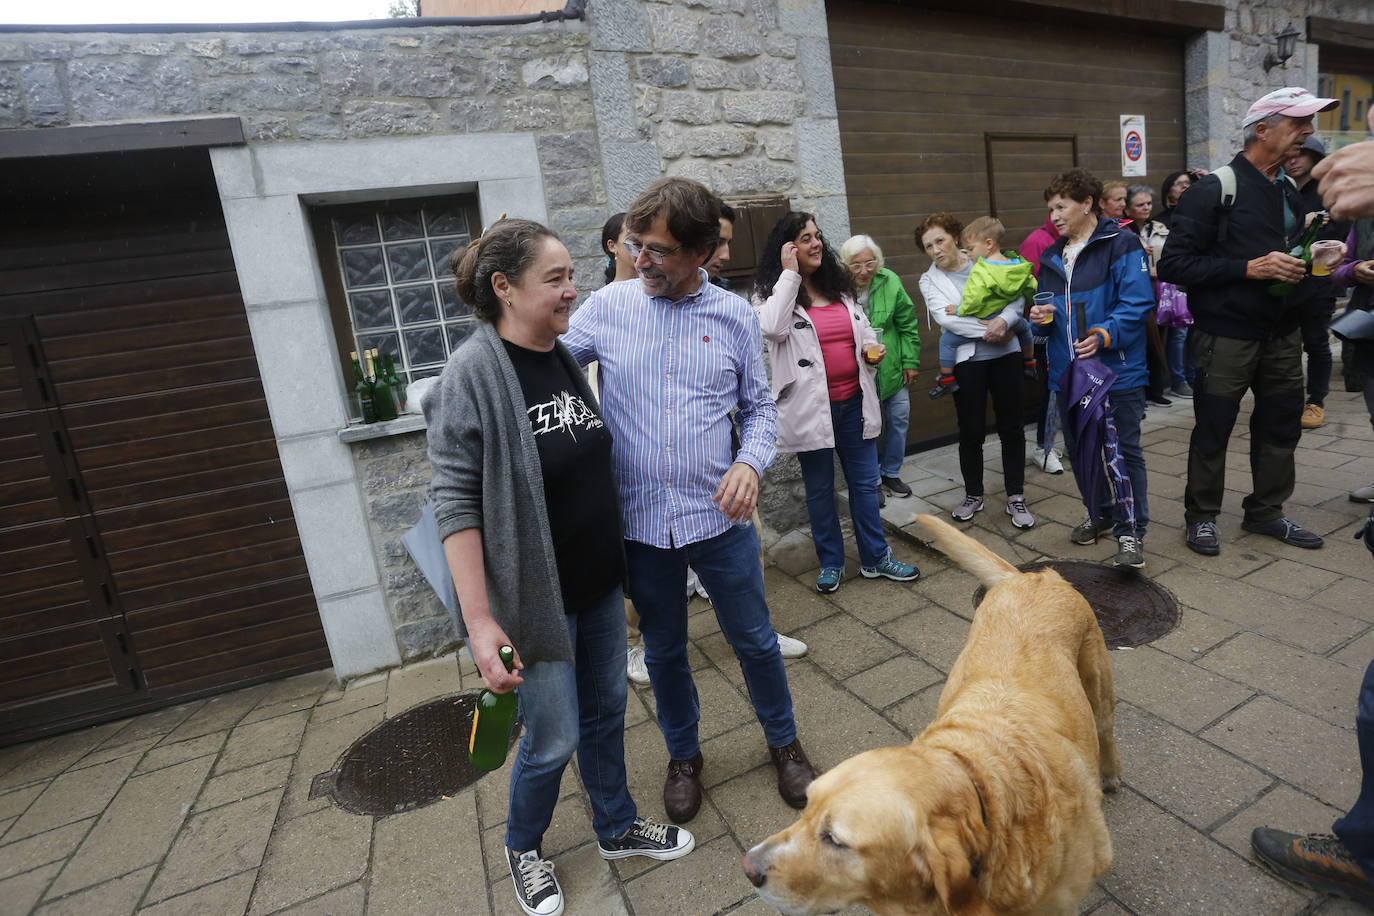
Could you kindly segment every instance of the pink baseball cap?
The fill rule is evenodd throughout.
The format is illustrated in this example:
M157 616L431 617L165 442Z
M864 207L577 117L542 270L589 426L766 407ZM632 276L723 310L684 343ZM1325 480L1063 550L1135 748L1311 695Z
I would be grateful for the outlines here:
M1286 87L1269 93L1252 104L1243 119L1242 127L1245 128L1272 115L1281 115L1300 118L1333 109L1340 104L1337 99L1315 97L1308 90L1298 87Z

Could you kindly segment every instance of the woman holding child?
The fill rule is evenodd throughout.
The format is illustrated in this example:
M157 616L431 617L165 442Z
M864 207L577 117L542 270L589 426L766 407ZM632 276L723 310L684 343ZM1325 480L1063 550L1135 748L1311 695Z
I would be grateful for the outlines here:
M777 404L777 451L796 453L802 470L813 539L821 567L815 588L824 594L837 590L844 567L843 538L835 505L834 458L837 453L849 488L849 504L863 577L910 581L919 577L919 569L896 559L883 536L878 501L879 473L876 444L881 425L875 373L887 353L854 297L854 283L808 213L791 212L777 222L762 249L752 299L771 360L771 389Z
M1005 491L1008 495L1006 510L1016 528L1029 528L1035 524L1024 500L1025 440L1021 421L1023 356L1011 326L1025 323L1020 319L1026 302L1019 296L984 319L958 314L976 263L960 246L960 238L966 238L961 222L949 212L937 212L926 217L915 230L916 241L934 262L918 282L930 317L941 325L941 382L953 391L959 430L959 458L966 496L951 512L958 521L967 521L984 508L983 442L986 436L986 405L991 396L1001 448ZM994 252L1000 243L1000 232L996 238L978 240L980 249L989 242Z

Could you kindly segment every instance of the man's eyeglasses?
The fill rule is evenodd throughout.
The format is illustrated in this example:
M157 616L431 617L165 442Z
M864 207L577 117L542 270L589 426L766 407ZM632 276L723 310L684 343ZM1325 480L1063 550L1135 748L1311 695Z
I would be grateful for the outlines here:
M682 244L671 249L664 251L643 247L627 240L621 243L633 261L638 261L641 252L646 255L654 265L662 265L667 257L681 249Z

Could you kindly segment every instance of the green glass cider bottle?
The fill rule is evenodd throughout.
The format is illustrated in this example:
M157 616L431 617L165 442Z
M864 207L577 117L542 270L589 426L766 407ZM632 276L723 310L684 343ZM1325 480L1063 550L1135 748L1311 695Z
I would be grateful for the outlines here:
M1292 256L1305 262L1306 269L1310 272L1312 264L1312 256L1311 247L1321 229L1329 220L1329 213L1323 210L1317 211L1309 223L1303 236L1288 253ZM1297 284L1282 281L1270 284L1267 288L1269 294L1280 298L1285 297L1293 291Z
M479 695L474 711L469 747L469 761L474 768L487 771L499 768L506 759L517 708L517 698L514 691L503 694L498 694L484 688ZM499 655L508 673L513 670L514 649L509 645L500 647Z
M392 393L398 415L405 412L406 406L406 397L405 384L399 376L395 367L394 357L388 352L382 352L382 358L386 373L386 378Z
M368 382L356 351L349 354L352 359L355 378L354 392L364 423L368 424L378 422L372 392L372 387Z
M369 374L373 380L373 392L374 404L378 420L383 421L393 420L397 418L396 404L390 385L385 377L382 362L378 355L378 350L374 348L367 351L368 357Z

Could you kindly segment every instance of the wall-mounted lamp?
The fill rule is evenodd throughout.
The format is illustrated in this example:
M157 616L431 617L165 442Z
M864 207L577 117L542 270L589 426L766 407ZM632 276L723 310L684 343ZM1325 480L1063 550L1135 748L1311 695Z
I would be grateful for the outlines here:
M1275 66L1286 66L1286 62L1291 58L1295 50L1297 40L1301 34L1290 22L1286 29L1276 36L1276 48L1268 52L1262 65L1267 74Z

